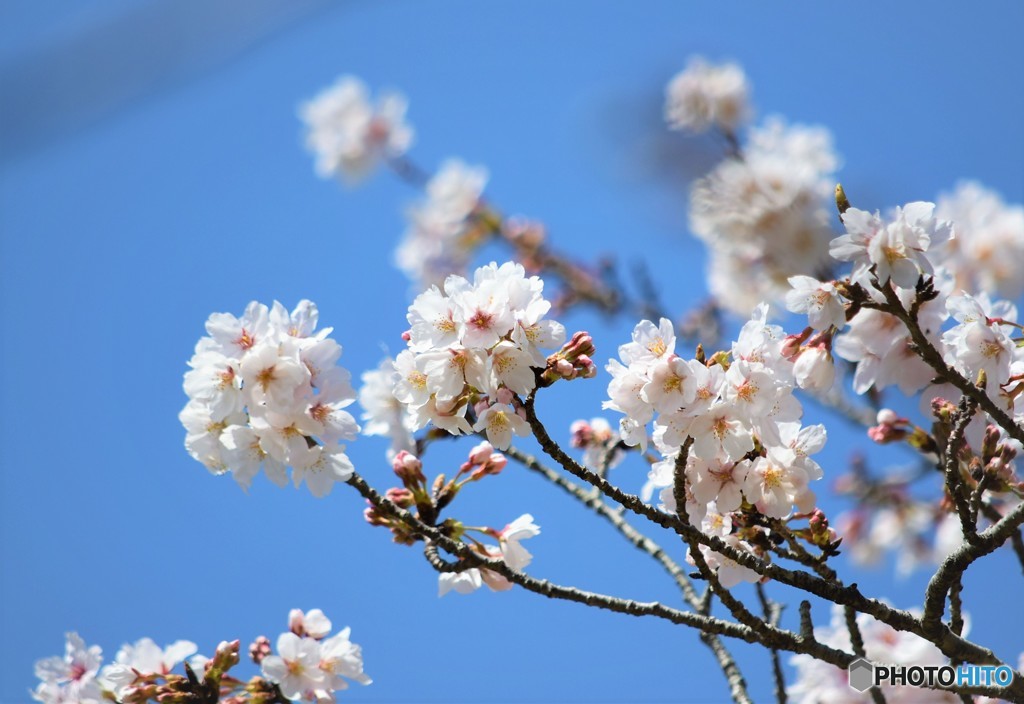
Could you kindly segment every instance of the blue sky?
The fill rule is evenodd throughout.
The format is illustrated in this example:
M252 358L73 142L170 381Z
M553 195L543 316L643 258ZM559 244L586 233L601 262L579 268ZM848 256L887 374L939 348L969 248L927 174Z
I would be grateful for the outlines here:
M214 479L183 450L181 376L210 311L240 312L248 301L313 299L345 348L343 363L356 374L377 365L382 348L399 349L409 286L389 262L402 229L401 206L416 194L383 173L355 192L316 179L302 145L294 107L343 72L406 91L418 137L413 156L430 169L450 155L489 166L489 196L506 210L542 219L558 247L592 259L604 254L648 262L667 306L681 312L702 298L702 249L686 232L686 180L714 162L715 144L667 134L660 117L662 86L694 53L738 60L749 72L758 111L831 127L845 164L839 175L856 205L873 209L934 197L962 178L977 178L1015 203L1024 200L1022 4L1009 2L960 3L740 4L567 2L346 3L321 9L226 61L162 85L129 105L11 154L0 166L0 307L3 321L0 513L0 703L25 702L35 659L61 651L64 630L76 630L112 657L121 643L147 635L162 643L188 637L209 653L220 639L280 633L289 607L322 608L362 645L373 686L348 690L350 701L720 701L727 695L720 675L694 633L656 621L607 614L518 592L436 598L436 576L415 551L392 545L386 532L365 525L356 493L340 489L325 500L259 480L247 495L228 478ZM455 506L464 520L500 525L531 511L545 532L531 544L531 574L616 595L679 604L660 569L600 522L522 470L467 490ZM985 559L964 587L976 638L1009 659L1021 652L1020 574L1007 554ZM41 45L50 26L71 32L96 20L98 5L22 3L0 9L3 58ZM607 377L568 386L541 402L540 411L564 441L571 420L598 415ZM900 581L884 570L856 576L863 590L906 608L919 603L926 574ZM594 333L602 363L626 337L635 321L580 313L562 322ZM363 438L350 449L358 470L383 489L392 481L381 440ZM757 700L772 692L767 657L755 648L735 646ZM836 427L822 460L833 477L867 438ZM612 478L633 491L644 482L641 467L627 463ZM430 457L429 469L446 472L469 440ZM3 99L5 122L20 106ZM823 506L838 507L823 487ZM103 75L81 79L102 87Z

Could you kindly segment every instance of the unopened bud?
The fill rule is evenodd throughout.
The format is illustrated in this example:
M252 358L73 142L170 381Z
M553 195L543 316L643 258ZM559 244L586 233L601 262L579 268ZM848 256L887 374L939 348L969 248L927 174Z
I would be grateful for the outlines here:
M868 437L874 442L880 444L885 444L904 439L907 434L905 430L897 428L892 425L883 424L871 427L867 431Z
M574 334L571 340L565 344L561 350L547 358L547 366L541 377L541 386L549 386L559 379L570 380L578 378L592 378L596 373L596 367L593 362L592 357L596 350L591 336L586 332L581 331Z
M957 409L955 404L944 398L938 397L932 400L931 405L933 415L940 421L944 423L949 423L953 415Z
M433 483L432 489L432 493L435 497L439 495L443 489L446 481L446 477L444 473L440 473L442 474L437 475Z
M414 495L412 491L404 487L393 487L388 489L385 493L386 498L401 508L407 509L414 505L415 501Z
M588 332L582 331L577 331L567 344L563 348L559 354L570 361L573 361L581 355L592 356L596 351L592 336Z
M254 663L258 665L262 663L263 659L267 656L271 654L271 645L269 639L265 636L261 635L255 639L249 647L249 654Z
M477 481L488 475L498 475L507 465L507 459L502 453L494 453L489 459L469 476L472 481Z
M240 662L239 652L240 648L240 641L237 639L232 641L222 641L218 646L212 659L212 663L211 667L219 669L223 672L229 669Z
M819 509L815 509L809 518L809 525L811 536L811 541L818 546L823 547L832 543L836 540L836 532L830 528L828 520L825 514Z
M570 443L572 447L579 448L585 448L593 441L594 435L593 430L589 422L585 420L577 420L572 423L570 427Z
M838 211L840 215L843 215L851 206L850 202L844 190L842 185L837 183L835 189L835 199Z
M894 411L886 407L878 411L876 418L878 425L868 429L867 433L870 439L879 444L884 444L905 438L908 433L907 428L909 421L901 417Z
M484 441L477 445L470 451L468 459L471 464L476 465L485 464L495 451L493 447L488 441Z
M832 387L835 377L835 369L832 357L829 351L823 346L805 347L796 359L793 369L794 376L799 387L808 390L822 392L828 391Z
M784 338L781 348L782 357L792 360L800 354L801 348L805 342L813 332L813 327L806 327L800 334L791 334Z
M884 408L879 410L876 417L876 421L878 424L893 425L899 422L900 418L894 410L888 408Z
M418 486L422 486L426 479L422 471L422 462L414 455L406 450L402 450L393 458L393 469L395 473L403 482L407 487Z
M989 424L986 428L983 439L982 448L982 456L986 462L995 456L1001 436L1000 430L995 424Z

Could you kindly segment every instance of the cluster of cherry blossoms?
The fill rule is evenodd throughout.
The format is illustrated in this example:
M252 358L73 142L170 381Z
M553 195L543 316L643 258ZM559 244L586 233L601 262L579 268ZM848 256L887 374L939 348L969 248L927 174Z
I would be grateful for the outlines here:
M408 347L395 358L394 369L398 372L393 395L414 414L416 430L431 424L454 435L485 432L489 441L500 450L508 448L513 434L528 435L530 430L518 406L518 396L528 395L535 387L537 370L545 370L549 361L543 350L560 347L566 337L563 325L543 318L552 306L542 295L543 283L538 277L526 277L523 267L516 263L492 264L476 269L472 281L453 274L445 281L443 291L434 286L416 298L406 316L411 327L406 334ZM573 363L588 364L589 358L581 354L573 356L566 374L574 372Z
M733 152L691 187L690 230L709 247L708 289L721 307L745 316L761 301L780 301L787 291L787 279L794 275L820 271L827 260L833 173L839 165L829 132L825 128L788 125L779 117L768 118L761 127L751 127L742 149L735 131L749 119L751 110L747 104L747 84L741 68L734 64L713 65L697 58L670 82L666 91L665 117L671 128L699 132L714 126L729 138Z
M787 299L791 311L808 313L810 326L829 332L829 328L843 331L835 340L835 353L856 365L854 388L858 394L895 385L907 395L923 392L923 411L930 414L935 400L941 398L956 403L962 394L951 385L934 383L935 372L914 350L910 331L896 315L878 308L887 303L887 292L906 310L914 310L918 327L927 340L940 351L946 364L974 383L983 374L988 395L1012 416L1024 420L1024 351L1013 337L1020 332L1016 307L1008 301L992 301L985 290L972 294L956 287L953 276L934 261L933 250L947 244L957 225L937 218L933 203L916 202L897 209L888 217L854 208L847 209L841 216L848 233L834 239L830 249L834 258L854 265L848 282L868 296L846 325L844 296L835 282L820 282L807 276L794 279L794 293ZM923 297L917 287L920 277L926 277L931 294ZM972 435L984 432L983 416L979 416Z
M333 704L336 700L334 693L348 688L347 679L367 686L373 682L364 672L361 647L350 640L351 629L347 627L331 637L332 623L319 608L306 613L294 608L289 615L288 631L281 634L276 641L276 654L271 651L269 639L261 636L250 646L250 656L260 666L265 679L276 686L287 699L318 704Z
M360 428L345 409L355 398L348 371L338 364L343 348L329 336L333 328L315 331L319 315L315 304L303 300L290 314L278 301L271 307L252 301L240 318L228 313L213 313L205 324L208 335L199 340L183 383L189 401L179 416L187 431L185 444L190 454L215 474L229 472L240 485L247 488L261 467L274 483L284 487L288 480L286 469L290 465L295 486L305 481L314 496L326 496L337 481L346 481L354 471L341 440L354 440Z
M149 638L140 639L133 644L124 644L117 653L114 662L102 667L102 649L98 646L87 646L78 633L66 633L65 654L39 660L35 666L35 674L41 681L32 693L33 698L45 704L100 704L111 699L120 702L145 702L159 694L171 692L186 678L171 674L174 668L192 656L190 662L193 669L202 673L210 659L196 655L197 646L190 641L180 640L162 649Z
M838 516L836 520L838 533L842 535L846 552L857 565L876 566L888 552L896 556L895 568L898 575L905 577L921 567L933 569L963 543L964 538L959 518L938 504L917 499L893 487L895 495L879 505L863 504Z
M443 163L439 171L425 184L425 199L406 210L408 225L405 234L396 251L396 264L421 289L433 285L441 286L449 274L466 272L471 254L487 233L488 223L478 215L481 197L488 178L487 170L482 167L471 167L459 160L452 159Z
M262 635L249 647L252 660L261 667L263 676L246 682L227 675L228 671L239 663L239 641L221 642L212 657L198 656L196 643L180 640L162 649L147 637L121 647L112 663L102 667L102 649L98 646L87 646L77 633L67 633L64 656L47 658L36 662L35 672L41 682L32 693L33 698L45 704L143 704L147 702L180 702L199 701L213 691L228 701L250 701L239 696L245 693L254 701L278 701L280 697L318 704L334 704L334 692L348 688L347 679L366 685L372 682L363 672L361 648L349 640L349 627L330 637L331 623L319 608L306 613L294 608L289 615L289 630L277 639L277 654L272 654L269 640ZM184 675L173 672L182 663Z
M932 420L932 428L921 427L892 409L882 409L867 435L878 444L905 442L928 457L936 458L949 433L963 393L953 385L936 380L935 368L922 359L909 327L887 307L890 303L913 313L915 326L951 369L984 388L991 400L1018 424L1024 422L1024 356L1016 307L1008 301L992 301L990 293L1013 282L967 275L957 278L946 267L972 246L972 227L941 219L932 203L914 202L884 216L850 207L841 216L848 232L832 241L831 253L837 260L852 262L852 272L846 281L821 281L805 276L792 278L787 304L791 311L805 313L826 355L833 346L836 354L856 365L852 386L857 393L878 392L894 384L906 395L920 394L920 412ZM858 507L840 518L845 542L856 562L875 563L884 551L896 552L898 572L906 574L919 564L938 563L964 541L961 525L948 502L930 503L914 498L907 489L910 482L892 473L885 481L869 481L862 469L842 483L841 490L858 498ZM969 487L986 477L983 495L994 501L992 509L1001 513L1018 504L1024 486L1016 472L1015 457L1022 451L1021 444L1003 434L986 413L975 413L966 427L958 458ZM961 189L961 200L977 196L981 191L974 186ZM1023 220L1016 231L1003 236L1024 243ZM966 281L983 287L972 295L959 286ZM847 324L847 305L857 297L856 310ZM982 198L990 215L994 196ZM1013 221L1012 214L1006 213L997 220Z
M701 57L692 57L684 70L678 73L666 86L664 114L667 122L672 129L701 132L713 127L730 134L749 119L750 107L748 101L749 86L742 68L735 63L711 64Z
M508 567L519 571L531 563L532 555L519 543L539 534L540 530L530 514L524 514L500 530L487 527L467 526L453 518L440 521L440 516L466 485L500 474L507 464L507 458L488 441L482 441L470 450L466 460L452 478L440 473L430 482L423 471L423 463L411 452L403 450L393 456L392 467L403 486L389 488L385 493L386 498L399 508L415 513L418 520L437 525L446 536L465 545L476 554L484 558L503 560ZM467 565L464 561L460 569L439 571L438 584L440 597L451 591L467 595L485 584L493 591L511 590L512 582L493 570ZM369 524L389 528L396 543L412 546L424 538L404 521L368 502L364 516ZM484 543L479 539L467 536L470 531L497 540L497 545Z
M472 549L483 557L502 559L508 567L520 571L532 562L532 555L521 545L521 541L540 534L540 527L533 522L533 517L529 514L524 514L510 523L500 530L487 530L486 534L497 540L499 545L488 545L475 540L471 544ZM439 596L443 596L451 591L461 594L468 594L478 589L485 584L493 591L503 591L511 589L513 584L499 573L483 568L474 567L457 572L440 573L438 578Z
M362 385L359 390L358 400L364 411L361 419L365 422L362 428L362 434L369 436L378 436L390 438L391 446L388 452L388 460L392 459L397 453L404 450L411 452L415 449L414 433L417 428L415 416L406 405L395 397L394 390L401 377L395 368L395 360L386 356L375 369L364 372L361 376Z
M349 182L355 182L364 177L381 161L401 156L411 145L414 134L413 129L404 121L407 105L404 95L394 92L382 92L374 105L370 100L368 89L362 81L354 76L340 76L335 83L300 107L300 116L307 127L306 144L316 157L316 171L322 178L337 177Z
M897 630L865 614L859 614L856 619L863 641L866 659L874 663L911 666L939 666L948 664L948 660L935 645L910 632ZM804 654L796 654L789 661L796 671L796 680L786 691L796 704L816 704L823 701L832 704L868 704L874 700L869 692L860 693L850 687L847 671ZM963 701L956 693L938 690L924 690L910 686L902 686L885 683L880 687L885 701L894 704L911 704L925 701L937 704L944 702L952 704ZM831 624L813 629L815 639L824 645L847 652L853 649L843 607L834 604L831 614ZM921 612L910 610L917 617Z
M998 194L976 182L960 182L952 193L941 194L936 203L936 217L953 222L956 234L934 252L936 265L945 267L953 275L956 288L1015 298L1024 290L1024 218L1024 205L1006 205Z
M780 327L767 324L767 306L763 304L743 327L731 351L688 360L674 353L676 342L671 322L663 318L658 326L644 320L634 329L632 342L619 347L619 360L611 360L606 368L612 376L605 407L624 413L619 428L625 444L647 446L649 424L653 422L653 443L664 458L652 466L644 496L649 499L658 488L664 509L677 512L674 491L677 457L686 448L686 512L692 522L748 551L754 548L734 535L728 515L747 504L768 517L781 518L790 514L795 504L802 513L812 511L816 500L808 482L821 478L822 470L809 456L821 450L827 437L823 425L801 426L802 406L792 394L799 381L795 375L791 339L785 337ZM723 582L757 581L757 575L708 552L708 560L727 568L719 571Z

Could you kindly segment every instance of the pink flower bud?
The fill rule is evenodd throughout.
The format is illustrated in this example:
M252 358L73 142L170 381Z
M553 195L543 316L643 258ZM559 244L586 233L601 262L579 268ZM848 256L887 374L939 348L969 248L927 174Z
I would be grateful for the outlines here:
M492 474L499 474L507 465L508 461L504 454L496 453L489 460L488 464L492 469Z
M982 456L986 458L993 457L996 453L1001 436L999 428L993 424L989 424L986 428L982 445Z
M874 442L880 444L884 444L903 439L906 435L906 431L898 428L890 424L883 424L871 427L867 431L868 437Z
M415 501L413 493L409 489L402 487L392 487L387 490L385 494L386 498L401 508L407 509L414 505Z
M485 464L492 455L494 451L493 447L489 442L483 441L471 450L469 456L469 462L474 465L478 465Z
M592 356L596 351L592 336L588 332L582 331L577 331L573 336L568 343L565 344L559 354L563 357L571 361L582 355Z
M578 420L573 422L570 428L570 432L571 438L570 442L572 447L581 448L587 447L593 439L593 430L589 422L585 420Z
M262 662L265 657L271 654L271 645L269 639L265 636L261 635L255 639L249 647L249 654L252 660L258 665Z
M931 405L933 415L941 421L947 422L951 419L952 414L956 412L956 405L944 398L938 397L932 400Z
M414 455L408 451L402 450L393 458L393 469L396 475L406 484L421 484L425 481L425 477L422 472L422 462Z
M783 357L791 360L796 358L800 351L803 344L813 332L813 328L807 327L801 333L788 335L784 340L780 350Z

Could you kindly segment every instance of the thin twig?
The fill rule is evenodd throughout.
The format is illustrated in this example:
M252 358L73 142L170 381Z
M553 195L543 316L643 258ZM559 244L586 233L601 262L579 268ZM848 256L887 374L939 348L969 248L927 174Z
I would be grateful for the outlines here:
M709 601L703 596L698 595L684 569L677 563L656 543L627 522L620 511L607 505L597 489L588 490L567 479L556 471L545 466L532 456L510 446L504 453L530 470L542 476L565 491L613 525L627 540L659 562L676 583L688 604L697 612L707 615L705 608ZM752 704L745 680L734 658L716 634L702 632L699 639L711 650L726 678L732 699L738 704Z
M787 700L785 681L778 650L771 648L770 653L772 665L776 700L778 704L786 704ZM781 613L780 605L769 601L761 584L757 582L756 591L762 606L764 616L773 627L778 625Z
M893 314L902 321L910 334L913 346L919 357L933 369L941 379L955 386L965 395L972 399L1009 435L1024 444L1024 427L1016 424L1010 416L993 402L984 389L978 387L975 383L947 365L938 349L927 339L917 319L917 309L921 303L918 299L912 307L913 313L907 310L903 305L894 289L887 284L878 287L885 297L887 305L865 303L863 307L872 307Z
M600 489L604 495L633 512L660 526L673 530L683 537L693 539L745 567L765 576L837 604L851 606L898 630L911 632L931 640L946 656L977 664L1002 664L1001 660L989 649L954 634L940 622L938 631L933 628L927 634L921 621L909 612L893 608L882 602L864 596L855 585L846 586L830 582L807 572L790 570L762 559L746 551L733 548L718 536L707 535L672 515L649 506L637 496L624 492L576 462L550 437L535 411L535 394L531 394L524 403L527 420L535 437L547 455L568 472ZM1024 695L1024 681L1019 685Z

